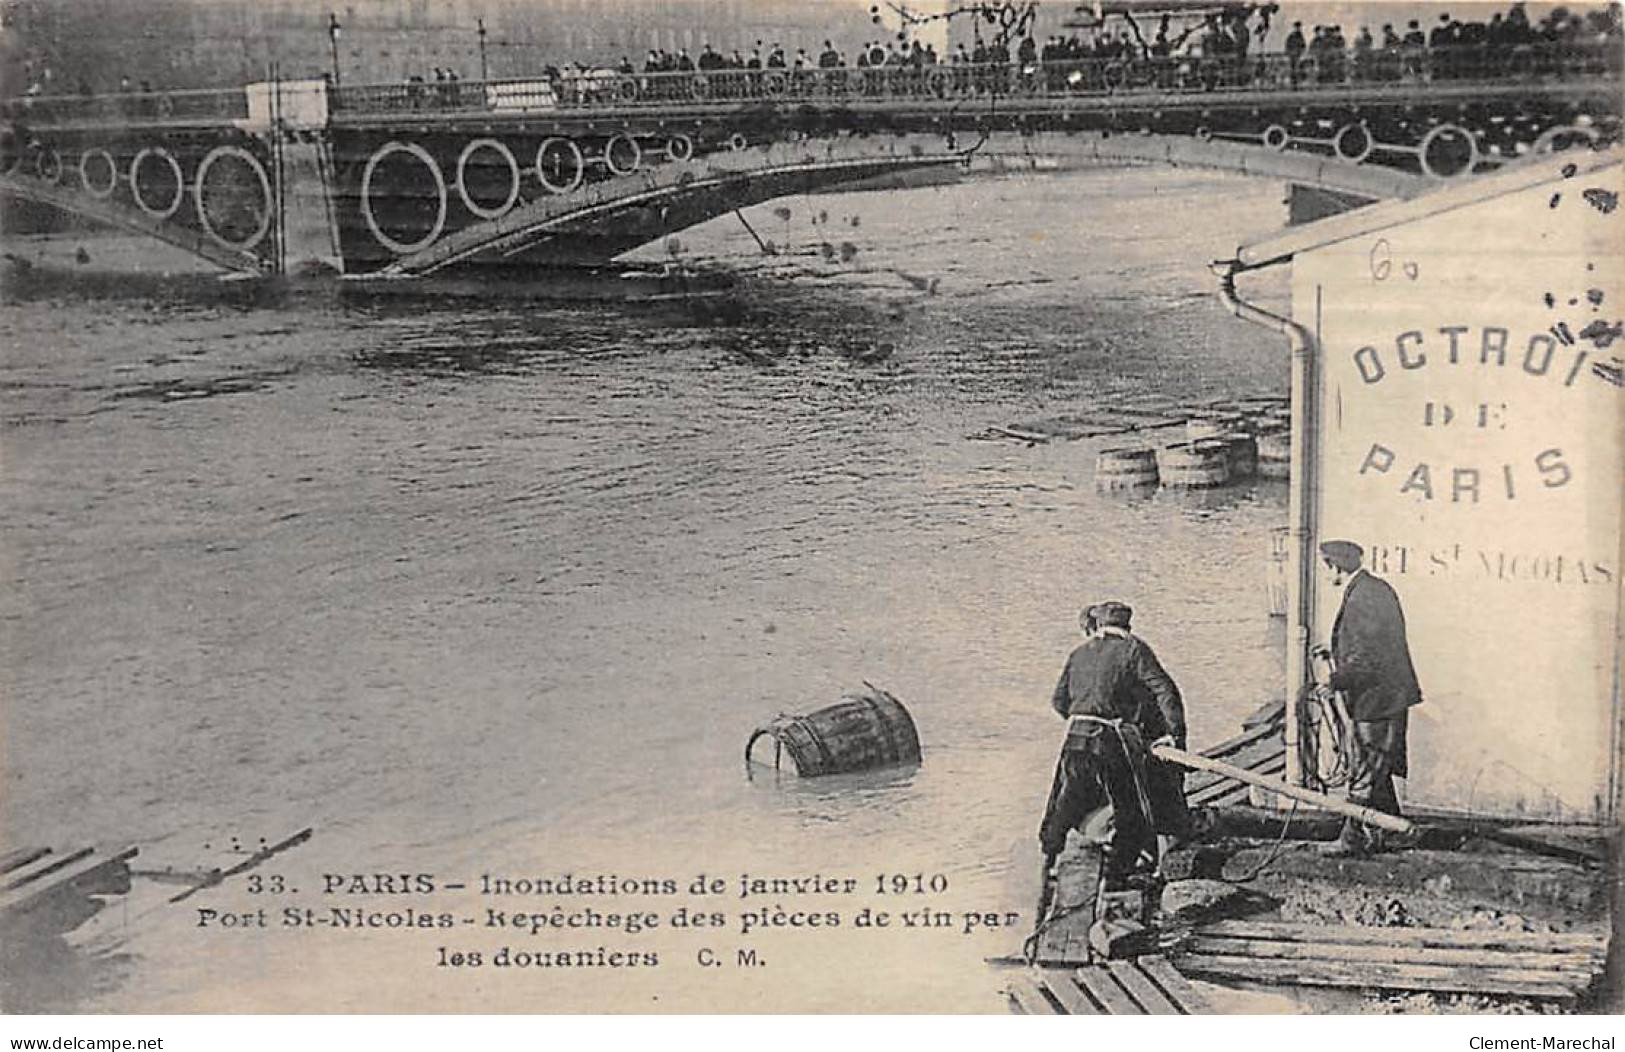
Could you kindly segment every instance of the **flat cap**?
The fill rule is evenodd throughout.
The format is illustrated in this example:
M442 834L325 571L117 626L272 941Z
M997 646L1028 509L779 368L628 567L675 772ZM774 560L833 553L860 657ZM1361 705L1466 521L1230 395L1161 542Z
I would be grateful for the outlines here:
M1360 568L1363 557L1363 549L1355 543L1344 540L1330 540L1319 545L1319 552L1325 560L1338 569L1352 573Z
M1091 609L1097 622L1102 625L1126 628L1130 627L1133 611L1128 605L1115 601L1109 601L1097 605Z

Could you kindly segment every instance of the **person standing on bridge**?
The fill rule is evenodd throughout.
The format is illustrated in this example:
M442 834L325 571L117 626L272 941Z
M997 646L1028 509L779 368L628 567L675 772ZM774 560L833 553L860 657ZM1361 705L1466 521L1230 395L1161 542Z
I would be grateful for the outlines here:
M1110 602L1087 608L1079 618L1087 639L1071 653L1052 696L1052 708L1070 721L1039 832L1047 872L1064 848L1069 830L1108 824L1102 874L1107 891L1125 890L1132 876L1154 867L1158 858L1157 835L1187 836L1189 825L1179 769L1151 758L1148 745L1166 743L1183 749L1187 740L1182 695L1149 646L1130 632L1132 610L1122 603Z
M1350 727L1344 746L1350 800L1395 817L1401 813L1393 778L1407 776L1407 710L1423 701L1408 645L1404 614L1393 586L1363 569L1363 550L1351 541L1335 540L1321 544L1319 550L1332 588L1341 591L1341 602L1332 630L1329 650L1317 650L1318 657L1331 659L1329 667L1320 669L1310 693L1322 704L1332 702L1339 691L1343 695ZM1382 848L1377 832L1351 818L1345 823L1338 839L1323 848L1331 856L1362 855Z
M1284 50L1287 58L1290 82L1293 87L1297 87L1299 76L1299 67L1300 61L1306 48L1306 42L1302 30L1302 22L1293 22L1291 30L1285 39Z

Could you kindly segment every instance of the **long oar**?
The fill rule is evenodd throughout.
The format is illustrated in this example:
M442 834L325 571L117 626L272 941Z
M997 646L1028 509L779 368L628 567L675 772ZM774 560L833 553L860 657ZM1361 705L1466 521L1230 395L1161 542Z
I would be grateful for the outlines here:
M1263 775L1167 745L1155 745L1150 752L1159 759L1195 770L1210 772L1233 780L1260 787L1287 797L1394 832L1409 833L1415 828L1408 820L1284 782L1273 780Z

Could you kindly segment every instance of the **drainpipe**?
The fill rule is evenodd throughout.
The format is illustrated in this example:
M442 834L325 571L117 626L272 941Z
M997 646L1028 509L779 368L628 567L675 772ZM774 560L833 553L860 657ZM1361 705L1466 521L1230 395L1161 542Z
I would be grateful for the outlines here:
M1240 300L1235 289L1235 275L1246 268L1237 260L1221 262L1219 299L1236 317L1285 335L1291 354L1290 416L1289 545L1288 605L1287 695L1285 711L1285 777L1288 784L1303 785L1299 740L1297 697L1306 679L1311 627L1311 601L1315 561L1307 548L1314 536L1314 508L1310 498L1318 484L1314 474L1315 435L1309 385L1315 343L1309 330L1293 321Z

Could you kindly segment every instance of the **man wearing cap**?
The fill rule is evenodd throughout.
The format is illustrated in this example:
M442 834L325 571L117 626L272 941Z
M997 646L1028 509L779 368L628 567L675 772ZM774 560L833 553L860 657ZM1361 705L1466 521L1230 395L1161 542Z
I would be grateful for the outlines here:
M1352 801L1398 817L1400 809L1393 779L1407 776L1407 710L1423 701L1408 646L1404 615L1393 587L1363 568L1363 550L1351 541L1335 540L1321 544L1319 550L1332 587L1342 591L1342 600L1331 634L1329 675L1320 675L1315 690L1323 699L1339 691L1344 695L1350 722L1349 790ZM1332 856L1361 854L1378 847L1376 832L1351 819L1345 823L1339 839L1325 848Z
M1157 857L1157 834L1184 835L1188 826L1179 770L1150 757L1148 745L1164 742L1184 748L1186 731L1181 694L1148 645L1129 632L1133 610L1121 603L1109 602L1087 608L1080 617L1087 639L1071 653L1052 697L1053 709L1070 720L1068 732L1057 766L1039 836L1048 869L1065 846L1066 834L1109 805L1112 827L1105 850L1103 875L1107 890L1121 890L1146 856L1154 864Z

